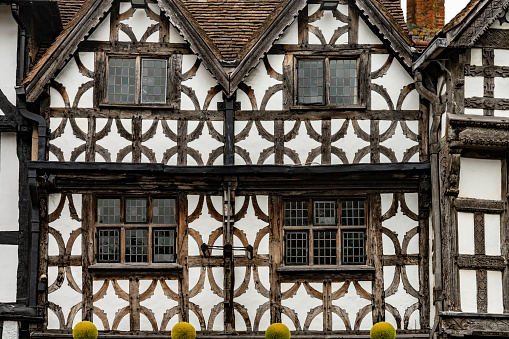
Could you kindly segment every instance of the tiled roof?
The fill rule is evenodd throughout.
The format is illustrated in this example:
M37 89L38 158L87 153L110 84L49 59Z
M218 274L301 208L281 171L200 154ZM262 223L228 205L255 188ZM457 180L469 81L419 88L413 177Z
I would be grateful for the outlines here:
M470 12L471 10L475 8L477 4L481 2L481 0L471 0L451 21L445 25L443 29L442 30L443 33L447 32L453 28L458 24L463 21Z
M57 4L58 4L59 9L62 21L62 26L66 28L67 25L80 9L85 2L87 0L58 0Z
M407 30L407 26L401 4L400 0L379 0L390 13L393 17L404 30Z
M209 42L209 45L220 60L229 61L240 60L258 39L264 30L281 11L288 4L289 0L209 0L205 1L201 0L176 0L176 2L196 29L201 31L203 38Z

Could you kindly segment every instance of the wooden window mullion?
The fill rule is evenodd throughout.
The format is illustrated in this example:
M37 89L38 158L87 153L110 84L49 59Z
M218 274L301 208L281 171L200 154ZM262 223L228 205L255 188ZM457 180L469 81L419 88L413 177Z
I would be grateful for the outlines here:
M330 104L330 94L329 96L330 90L330 71L329 58L327 57L323 59L324 65L324 89L323 93L324 97L324 101L325 105L329 106Z

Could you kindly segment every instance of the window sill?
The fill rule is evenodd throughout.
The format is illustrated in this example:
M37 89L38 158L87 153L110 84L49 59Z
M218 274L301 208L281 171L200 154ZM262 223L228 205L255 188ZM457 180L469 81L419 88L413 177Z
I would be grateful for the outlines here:
M88 268L94 279L111 278L128 278L133 277L164 278L175 278L179 276L182 270L182 266L175 263L101 263L97 263L89 266Z
M132 109L157 109L164 110L162 109L171 110L177 109L171 104L116 104L106 103L103 103L99 104L99 108L110 109L120 108L125 109L127 108Z
M375 271L374 267L366 265L337 265L323 266L315 265L317 266L305 265L296 265L292 266L281 266L276 270L281 277L282 282L286 282L305 279L307 281L323 281L324 279L341 280L371 280Z
M315 105L311 104L309 105L300 105L292 106L291 105L290 110L295 111L301 111L320 110L361 110L366 109L366 105L344 105L340 106L324 105Z

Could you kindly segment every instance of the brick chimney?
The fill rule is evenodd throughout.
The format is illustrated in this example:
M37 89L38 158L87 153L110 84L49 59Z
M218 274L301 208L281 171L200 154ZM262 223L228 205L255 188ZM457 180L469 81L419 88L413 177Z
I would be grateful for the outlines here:
M414 41L430 41L439 30L443 28L445 19L445 9L444 4L445 0L407 0L407 23L410 35L411 35Z

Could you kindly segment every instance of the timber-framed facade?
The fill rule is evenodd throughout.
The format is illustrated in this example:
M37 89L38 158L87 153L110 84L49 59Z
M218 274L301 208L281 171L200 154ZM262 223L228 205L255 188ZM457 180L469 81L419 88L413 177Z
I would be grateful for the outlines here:
M19 19L20 42L27 35L29 51L19 50L15 100L8 99L0 86L0 134L16 136L19 160L19 229L2 228L0 245L18 245L16 304L0 301L0 320L21 321L17 336L43 338L71 337L72 327L81 320L93 320L103 337L168 336L173 324L189 321L203 338L261 338L268 324L286 323L295 338L363 336L380 320L392 322L401 338L509 335L508 213L507 1L474 0L426 45L411 39L399 5L388 0L339 0L331 8L319 0L63 0L58 4L63 25L35 34L37 24L20 34L37 10L26 3L26 12L20 19L12 3L12 17Z

